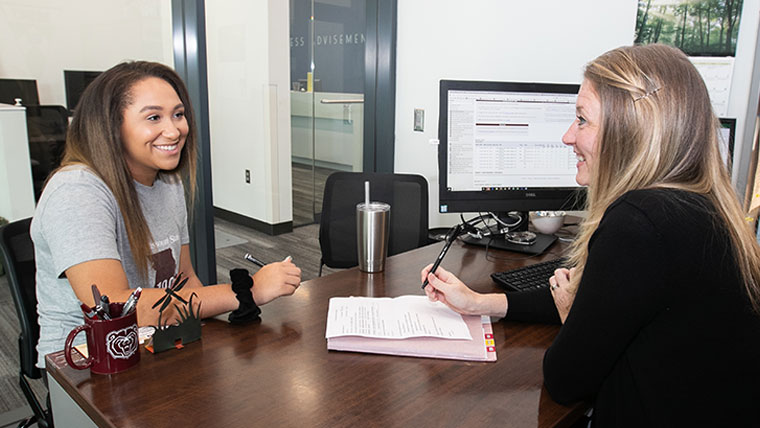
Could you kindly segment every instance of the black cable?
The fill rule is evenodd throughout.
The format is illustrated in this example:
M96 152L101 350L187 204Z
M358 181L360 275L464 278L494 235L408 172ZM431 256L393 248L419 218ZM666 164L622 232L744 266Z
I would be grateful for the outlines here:
M479 216L482 222L489 232L490 232L491 236L498 235L500 234L498 227L497 227L495 233L488 224L487 220L482 213L478 212Z

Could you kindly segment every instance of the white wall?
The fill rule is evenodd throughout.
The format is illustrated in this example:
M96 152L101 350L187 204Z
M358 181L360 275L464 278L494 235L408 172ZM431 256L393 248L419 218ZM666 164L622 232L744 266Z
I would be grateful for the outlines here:
M171 2L167 1L145 0L131 0L127 2L116 0L1 0L0 8L0 77L37 79L40 103L66 105L63 75L63 69L102 71L122 61L130 59L152 60L172 66Z
M206 2L209 105L212 160L214 206L270 224L292 221L291 171L290 162L289 37L288 2L275 0L261 1L230 0L222 2ZM251 171L251 184L245 184L245 169Z
M580 0L548 0L532 2L508 2L497 0L466 2L458 0L429 0L425 1L398 1L395 172L424 175L429 182L430 227L449 225L458 221L458 214L438 214L438 183L437 146L429 144L429 139L437 139L439 79L447 79L581 83L583 65L606 50L633 42L637 4L636 0L616 1ZM413 113L415 108L425 109L425 132L413 132Z
M289 44L288 2L275 0L248 2L240 0L206 3L213 188L215 205L268 223L292 220L290 163ZM65 104L63 69L100 71L128 59L152 60L173 66L173 52L170 0L143 0L1 0L0 8L0 77L37 79L41 104ZM244 185L244 169L251 169L252 184Z
M425 175L430 185L430 227L452 224L457 221L457 214L438 214L438 184L437 147L429 144L428 140L437 138L438 106L438 80L443 79L567 82L580 83L584 64L605 51L618 46L633 43L637 3L633 0L619 1L579 0L572 1L552 0L537 2L506 2L494 0L463 3L456 0L399 2L398 15L396 121L395 172L411 172ZM737 118L737 129L733 177L746 180L746 162L741 158L749 155L753 136L744 134L748 105L756 105L758 94L750 92L750 83L755 67L755 56L760 18L760 2L744 1L727 116ZM425 133L413 132L413 108L425 108ZM745 183L740 182L736 186L743 190Z
M431 227L450 223L456 220L437 213L438 186L437 149L427 141L437 137L438 81L443 78L456 79L580 82L583 64L606 50L633 41L637 0L546 0L538 2L435 0L398 1L395 171L424 174L430 185ZM209 69L209 86L214 205L272 224L292 220L290 155L289 46L288 1L281 0L206 2ZM125 59L155 60L172 66L171 3L167 0L1 0L0 11L0 77L37 79L41 103L65 105L63 69L103 70ZM744 2L728 115L738 117L736 153L748 152L752 136L743 134L747 106L758 94L750 94L749 87L760 19L760 2ZM413 108L426 109L425 133L413 132ZM252 184L244 184L244 169L251 169ZM735 159L735 169L742 163Z

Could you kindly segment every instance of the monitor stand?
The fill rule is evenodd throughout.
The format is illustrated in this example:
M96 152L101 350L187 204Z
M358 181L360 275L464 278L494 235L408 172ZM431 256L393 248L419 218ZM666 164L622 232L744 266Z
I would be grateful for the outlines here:
M557 240L557 236L536 233L536 241L530 245L525 245L517 244L507 241L503 236L491 237L487 237L480 239L475 238L469 235L461 237L460 240L467 244L481 246L486 246L493 248L510 251L535 255L541 254L545 251Z

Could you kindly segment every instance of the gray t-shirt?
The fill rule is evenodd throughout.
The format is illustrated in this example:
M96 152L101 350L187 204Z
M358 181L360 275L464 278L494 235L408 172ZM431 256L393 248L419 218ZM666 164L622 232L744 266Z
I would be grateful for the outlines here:
M79 300L65 276L66 269L84 262L99 259L119 259L126 274L130 288L166 287L171 276L176 273L179 265L181 246L189 243L184 192L181 181L170 176L157 179L151 187L134 182L143 213L152 234L151 248L153 255L149 264L148 281L141 279L131 252L123 218L115 198L103 181L85 166L73 166L58 172L49 180L39 201L31 226L31 234L34 245L37 270L36 280L40 334L37 350L39 355L37 366L44 368L44 355L63 349L65 338L72 329L84 322ZM85 335L80 332L75 343L85 343Z

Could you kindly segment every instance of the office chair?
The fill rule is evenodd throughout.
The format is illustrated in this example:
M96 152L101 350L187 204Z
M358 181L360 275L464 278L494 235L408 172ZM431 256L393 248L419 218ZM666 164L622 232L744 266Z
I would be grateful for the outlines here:
M319 241L322 254L319 271L320 277L324 265L333 268L348 268L358 265L357 248L356 205L364 200L364 182L369 180L371 200L390 204L390 233L388 247L388 256L396 254L429 244L432 241L428 237L428 184L425 178L419 175L383 173L335 172L326 179L319 233Z
M44 184L49 174L59 166L63 152L68 125L68 111L65 107L58 105L25 105L26 111L30 156L32 160L32 174L35 193L35 200L39 199Z
M28 427L37 422L37 427L48 428L52 427L52 418L49 408L49 394L47 409L43 408L33 391L27 379L40 379L42 375L41 371L35 365L37 361L37 355L36 347L39 337L39 330L38 317L36 308L37 302L35 289L36 285L35 278L36 270L33 245L29 230L32 218L28 218L10 223L0 227L0 251L20 324L19 347L20 364L19 385L33 413L31 417L21 421L18 427Z

